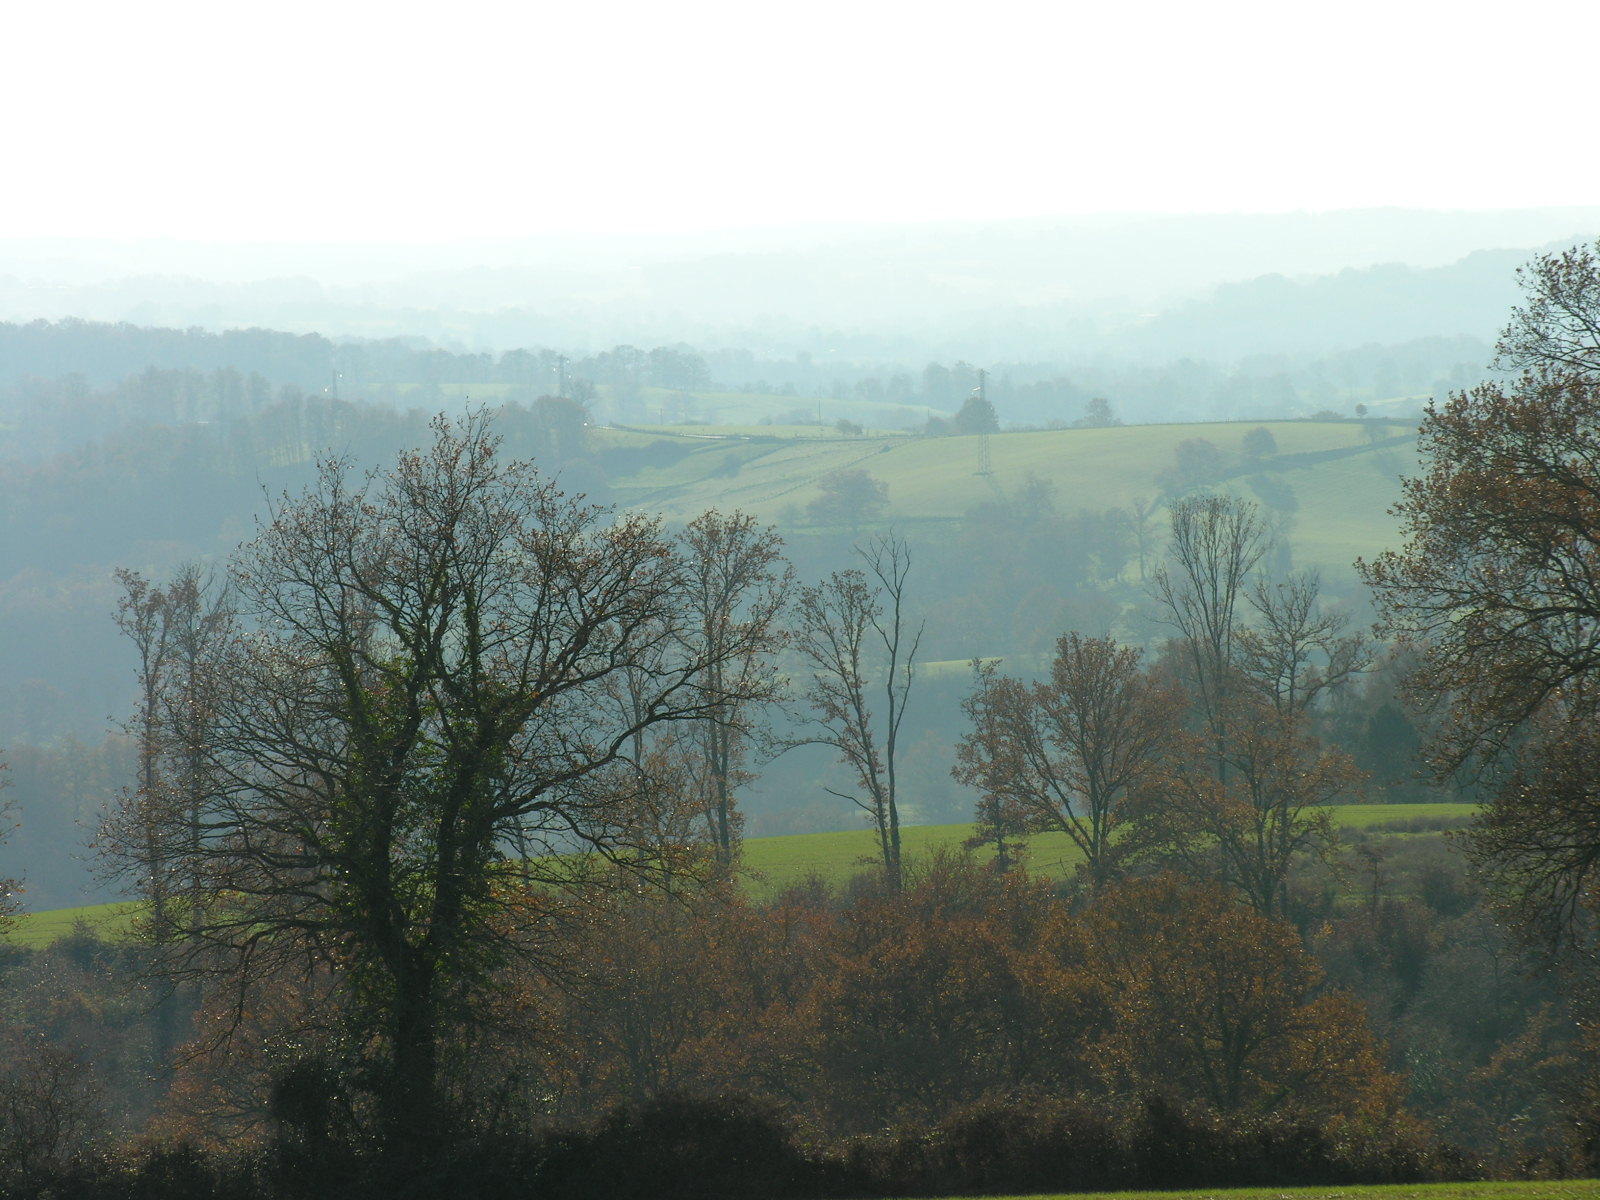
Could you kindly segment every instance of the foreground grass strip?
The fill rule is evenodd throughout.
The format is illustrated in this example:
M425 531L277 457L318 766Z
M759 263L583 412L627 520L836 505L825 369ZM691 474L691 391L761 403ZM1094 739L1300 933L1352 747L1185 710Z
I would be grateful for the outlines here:
M1107 1193L1101 1192L986 1198L990 1200L1589 1200L1600 1197L1600 1180L1555 1180L1482 1183L1282 1188L1206 1189L1176 1191Z

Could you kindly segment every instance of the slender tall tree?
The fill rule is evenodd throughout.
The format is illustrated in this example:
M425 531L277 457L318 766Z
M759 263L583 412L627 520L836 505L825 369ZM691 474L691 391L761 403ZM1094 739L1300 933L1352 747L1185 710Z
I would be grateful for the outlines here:
M1254 504L1221 494L1184 499L1172 508L1171 564L1156 571L1153 592L1178 636L1175 647L1197 714L1189 753L1172 756L1174 767L1162 801L1141 812L1142 834L1196 871L1213 870L1265 915L1282 915L1288 908L1287 876L1296 855L1328 853L1338 836L1324 805L1358 786L1361 776L1344 753L1324 747L1308 730L1309 714L1318 696L1350 679L1367 661L1364 641L1344 635L1342 618L1320 610L1316 575L1302 575L1274 585L1254 575L1273 545Z
M234 631L227 590L198 564L181 565L168 585L158 588L133 570L117 571L124 591L114 618L137 652L138 700L125 726L137 746L136 787L123 792L106 815L97 840L101 861L112 877L146 902L137 929L155 946L168 949L197 935L210 894L201 851L207 810L217 785L207 759L222 680L218 669ZM178 1038L179 998L169 993L158 1008L156 1024L157 1059L168 1063Z
M1228 495L1203 495L1178 501L1171 508L1170 565L1162 565L1154 574L1153 593L1177 634L1188 683L1205 720L1214 726L1229 695L1236 689L1236 635L1241 626L1241 605L1250 576L1268 549L1267 534L1254 505Z
M0 877L0 934L10 927L20 906L19 897L23 887L19 879L11 877ZM15 827L10 797L0 797L0 844L3 844ZM0 792L10 784L5 775L5 763L0 759Z
M755 730L754 709L779 698L782 682L770 663L783 642L780 621L792 584L792 572L781 555L781 538L743 513L724 515L711 510L689 524L679 537L687 561L685 602L698 627L696 636L709 651L705 683L708 711L694 730L699 751L699 783L704 811L718 859L726 870L734 861L741 823L734 796L743 778L742 763ZM719 649L738 646L738 655L727 656Z
M911 693L923 624L910 628L906 586L912 557L907 542L890 533L860 548L868 572L852 569L834 574L827 582L801 589L797 603L796 646L811 666L811 681L806 693L819 732L813 741L833 747L856 777L856 792L828 792L861 808L873 821L887 878L898 888L902 871L897 770L900 732ZM875 719L872 696L881 688L882 716Z

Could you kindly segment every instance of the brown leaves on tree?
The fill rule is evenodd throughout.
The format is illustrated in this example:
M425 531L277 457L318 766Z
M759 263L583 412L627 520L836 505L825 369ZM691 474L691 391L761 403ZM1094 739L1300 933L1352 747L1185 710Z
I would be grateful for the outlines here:
M1082 969L1100 990L1108 1017L1092 1046L1091 1061L1112 1086L1204 1099L1220 1113L1290 1111L1305 1116L1377 1119L1397 1107L1401 1080L1385 1071L1380 1050L1367 1031L1359 1003L1343 993L1321 990L1321 971L1293 928L1238 905L1224 889L1181 884L1173 875L1122 884L1082 919Z
M1138 651L1116 645L1110 638L1086 638L1071 632L1058 640L1049 679L1032 685L998 674L992 665L979 667L978 688L962 704L973 726L958 748L955 779L980 791L979 814L987 839L998 841L1004 867L1006 838L1050 830L1066 833L1083 857L1080 869L1095 889L1116 875L1120 834L1130 818L1126 804L1158 777L1175 740L1185 701L1178 689L1144 671Z
M1525 376L1514 388L1485 384L1429 411L1420 436L1424 473L1405 482L1398 514L1405 545L1360 566L1379 597L1383 633L1415 650L1417 665L1407 681L1415 702L1433 710L1438 729L1428 751L1441 779L1467 773L1484 785L1491 804L1473 834L1478 859L1496 877L1524 927L1552 947L1592 923L1592 867L1600 855L1591 782L1600 760L1592 729L1598 714L1594 675L1600 664L1600 378L1549 373Z

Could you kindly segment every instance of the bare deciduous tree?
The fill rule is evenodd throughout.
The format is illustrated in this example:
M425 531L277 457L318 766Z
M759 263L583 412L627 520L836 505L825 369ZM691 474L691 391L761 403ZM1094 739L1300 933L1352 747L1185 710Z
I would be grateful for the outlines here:
M1513 308L1511 318L1496 345L1496 366L1548 376L1572 373L1593 374L1600 365L1600 241L1594 247L1576 246L1556 254L1543 254L1517 270L1517 280L1524 294L1524 303Z
M125 725L138 746L137 791L127 796L119 819L140 821L139 808L156 811L175 802L194 815L203 805L207 784L204 758L219 688L218 665L234 629L227 590L195 563L182 565L165 587L155 587L134 571L120 570L117 575L125 590L116 615L118 626L133 643L140 660L137 672L139 695L134 714ZM155 910L171 899L172 889L152 879L142 886ZM163 875L177 868L171 863Z
M103 821L97 839L101 862L113 880L129 888L146 903L135 927L152 944L167 947L193 934L202 921L209 894L202 854L205 815L217 783L207 763L212 727L222 683L219 666L234 628L226 590L195 564L185 564L165 587L154 586L136 572L121 569L117 574L124 590L114 619L137 653L138 701L125 727L137 746L136 786L120 795ZM173 995L166 995L156 1013L157 1060L167 1062L176 1043L178 1012Z
M1154 536L1150 522L1161 503L1159 499L1143 495L1134 498L1129 508L1139 567L1140 581L1147 579L1147 562L1155 551Z
M1293 857L1304 853L1327 854L1338 835L1323 806L1357 785L1361 777L1344 753L1327 749L1307 731L1313 701L1363 668L1367 657L1363 639L1344 635L1342 618L1319 610L1317 577L1309 573L1275 584L1250 578L1273 544L1253 504L1226 495L1182 500L1172 512L1172 565L1156 572L1155 592L1179 638L1177 649L1193 693L1199 727L1189 754L1177 757L1164 802L1141 813L1144 836L1200 871L1211 865L1265 915L1281 914L1287 902L1286 881ZM1251 609L1259 620L1252 626L1245 619Z
M0 934L4 933L11 925L20 906L18 898L22 890L22 883L16 878L0 877ZM10 799L0 794L0 843L2 845L15 827ZM0 760L0 792L4 791L9 782L5 777L5 762Z
M912 560L908 545L891 533L860 549L869 570L852 569L834 574L827 582L801 589L797 604L796 646L812 667L811 683L805 694L821 732L813 741L833 747L855 775L858 792L829 792L858 806L873 820L887 877L898 887L901 863L900 826L896 773L899 735L915 675L915 661L923 627L910 628L906 607L906 581ZM881 724L874 718L872 696L881 686L884 706Z
M1306 713L1324 693L1338 688L1369 665L1371 656L1368 640L1359 633L1346 633L1348 622L1344 614L1319 609L1320 582L1316 572L1305 572L1276 583L1260 580L1249 590L1248 599L1259 620L1236 634L1241 672L1249 685L1280 714Z
M740 825L734 793L742 778L742 760L753 730L753 706L778 700L780 682L769 661L783 642L778 624L791 587L792 573L781 555L781 540L773 530L760 528L749 515L708 512L690 524L680 536L688 564L685 601L698 626L696 637L709 651L706 684L711 711L697 725L703 805L719 860L725 868L733 861ZM741 648L731 658L720 651L732 644Z
M1127 820L1123 804L1160 770L1164 756L1179 735L1183 697L1177 689L1153 678L1142 668L1139 652L1104 638L1089 639L1072 632L1059 639L1049 680L1031 686L996 673L992 665L980 669L979 687L962 705L973 726L959 748L955 779L979 789L999 811L1014 811L1028 831L1065 831L1083 856L1082 870L1097 891L1116 873L1117 837Z
M1239 608L1248 578L1268 548L1266 532L1254 505L1226 495L1207 495L1180 500L1172 506L1170 552L1173 564L1156 569L1152 590L1180 637L1190 683L1202 712L1211 720L1234 687L1235 636L1240 626Z
M435 422L433 444L361 478L343 461L326 463L312 489L281 502L232 567L244 632L230 640L205 758L221 784L207 800L197 849L212 901L169 961L174 972L224 977L244 999L253 980L332 974L385 1144L401 1155L449 1133L447 1058L453 1034L469 1022L497 964L518 948L537 952L536 932L564 890L582 885L594 857L638 873L660 871L662 848L639 810L650 791L650 763L636 757L642 731L711 720L749 698L746 664L771 630L749 621L710 644L686 601L690 564L654 519L614 516L564 495L529 464L502 460L485 416ZM193 833L186 821L165 828L177 840Z

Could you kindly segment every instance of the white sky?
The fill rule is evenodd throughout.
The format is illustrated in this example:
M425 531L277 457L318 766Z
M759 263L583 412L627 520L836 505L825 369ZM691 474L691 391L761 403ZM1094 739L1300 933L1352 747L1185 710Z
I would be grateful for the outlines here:
M1593 59L1600 5L1527 0L1514 6L1360 0L1332 5L1247 0L1063 3L813 0L784 7L758 0L541 0L517 5L465 0L427 6L399 2L129 3L18 0L0 18L0 96L7 130L0 142L0 236L170 236L225 240L435 240L567 230L688 230L807 221L979 219L1111 211L1282 211L1394 205L1467 209L1600 203L1600 165L1594 153Z

